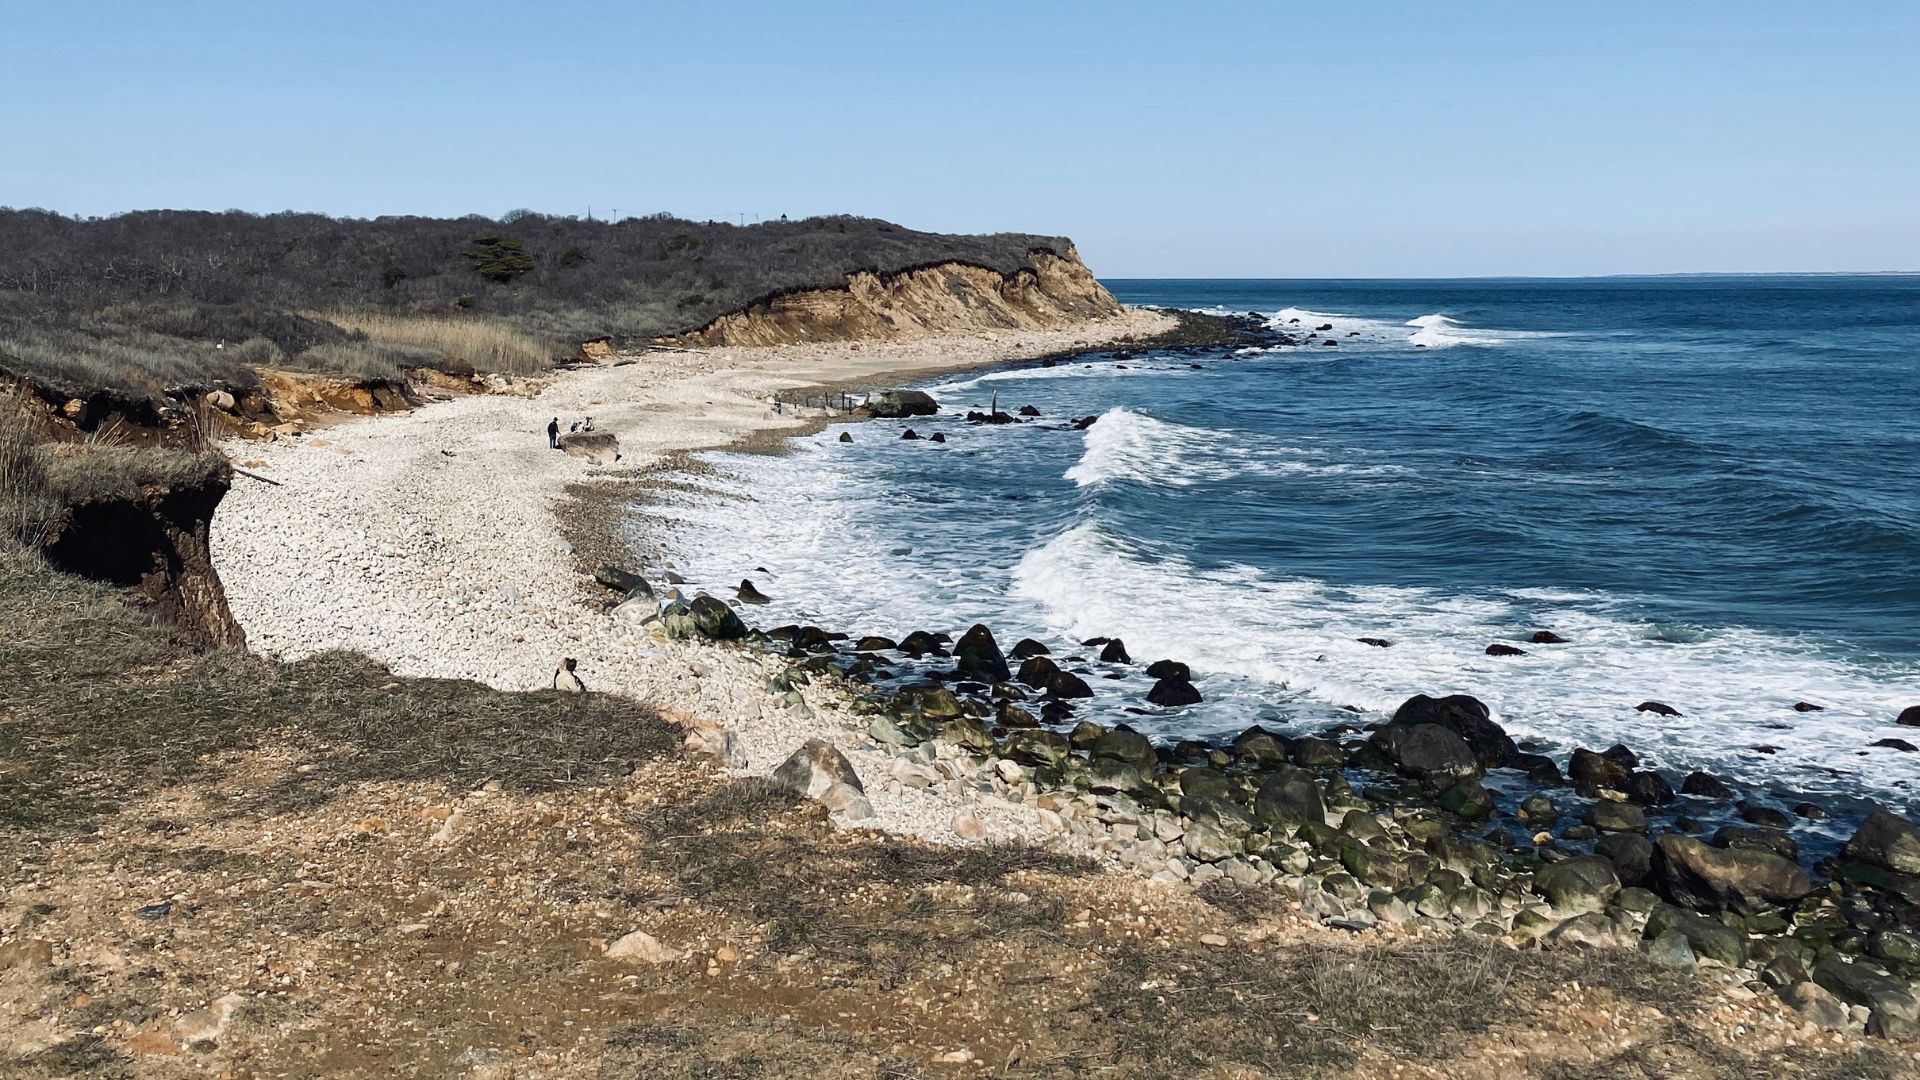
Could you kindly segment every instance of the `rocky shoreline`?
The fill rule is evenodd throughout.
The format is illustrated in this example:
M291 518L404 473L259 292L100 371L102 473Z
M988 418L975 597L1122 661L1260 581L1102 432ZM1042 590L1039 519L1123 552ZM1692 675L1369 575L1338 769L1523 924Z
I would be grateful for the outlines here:
M588 690L624 693L669 709L701 748L739 774L772 775L829 805L838 821L949 842L1029 841L1130 866L1169 888L1274 890L1337 931L1432 928L1496 935L1519 944L1636 946L1678 966L1715 969L1732 984L1775 989L1822 1026L1914 1036L1920 835L1894 814L1875 816L1818 885L1782 848L1795 842L1771 806L1701 842L1679 820L1731 800L1697 779L1670 793L1623 748L1576 754L1565 767L1512 742L1471 698L1413 698L1386 724L1354 724L1302 739L1254 728L1223 744L1155 744L1134 731L1074 719L1096 664L1137 666L1120 643L1020 643L1004 654L985 627L888 643L812 626L751 630L741 618L753 597L670 596L671 579L604 575L620 604L607 615L581 609L575 550L553 518L564 485L633 475L525 449L549 413L587 410L621 434L629 465L657 464L672 452L791 431L818 420L766 408L770 389L875 378L900 366L870 353L846 370L857 346L765 351L775 362L758 374L727 367L736 349L697 355L694 385L661 391L672 371L613 368L562 381L534 401L475 399L333 429L325 441L253 449L257 468L284 486L243 488L215 520L214 557L255 646L290 656L353 647L405 674L465 677L516 690L547 686L560 656L578 657ZM1178 662L1155 657L1158 703L1194 692ZM1002 355L930 360L918 372L1016 360Z

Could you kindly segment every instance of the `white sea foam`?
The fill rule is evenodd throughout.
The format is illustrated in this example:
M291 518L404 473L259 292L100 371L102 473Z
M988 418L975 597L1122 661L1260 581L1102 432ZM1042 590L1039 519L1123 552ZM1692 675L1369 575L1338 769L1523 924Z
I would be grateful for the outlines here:
M1267 437L1243 433L1229 433L1166 422L1124 407L1116 407L1103 414L1083 435L1085 449L1080 459L1062 475L1082 488L1122 480L1162 486L1184 486L1251 475L1281 476L1334 475L1381 477L1407 473L1401 466L1335 461L1333 450L1287 445Z
M1737 627L1697 633L1683 643L1647 633L1647 625L1618 617L1609 598L1504 594L1476 598L1401 587L1344 588L1313 580L1272 578L1245 567L1201 571L1180 559L1150 556L1088 524L1071 529L1022 558L1013 575L1015 596L1039 606L1050 630L1071 639L1096 634L1122 636L1135 656L1187 658L1198 670L1239 675L1269 687L1277 699L1293 696L1385 715L1412 693L1468 693L1483 699L1513 734L1566 747L1626 741L1657 766L1709 768L1759 784L1778 779L1802 791L1885 792L1912 773L1900 754L1866 749L1870 725L1886 721L1914 691L1918 671L1897 682L1793 641ZM1526 657L1487 658L1485 645L1543 625L1571 639L1559 646L1530 646ZM1650 698L1679 707L1684 717L1661 720L1632 708ZM1796 714L1790 706L1802 698L1827 706L1822 713ZM1385 650L1357 642L1362 635L1393 641ZM1758 745L1777 747L1771 756L1753 751Z

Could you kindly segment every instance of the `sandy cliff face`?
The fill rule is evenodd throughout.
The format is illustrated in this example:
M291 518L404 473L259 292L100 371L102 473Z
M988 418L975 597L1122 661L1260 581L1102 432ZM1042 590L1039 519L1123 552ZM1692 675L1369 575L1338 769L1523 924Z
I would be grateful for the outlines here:
M780 295L718 318L699 329L663 341L689 346L749 346L859 340L904 340L942 332L1046 329L1116 314L1121 308L1070 248L1063 255L1048 251L1030 252L1031 269L1022 268L1009 275L964 263L946 263L891 275L862 272L850 276L844 287L798 291Z

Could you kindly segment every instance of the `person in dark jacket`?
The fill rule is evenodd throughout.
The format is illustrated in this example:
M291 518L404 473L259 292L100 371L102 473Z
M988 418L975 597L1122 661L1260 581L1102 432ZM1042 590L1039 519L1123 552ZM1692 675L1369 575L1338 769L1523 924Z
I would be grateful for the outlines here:
M554 417L550 422L547 428L547 432L549 436L550 448L559 449L559 438L560 428L558 422L558 418Z

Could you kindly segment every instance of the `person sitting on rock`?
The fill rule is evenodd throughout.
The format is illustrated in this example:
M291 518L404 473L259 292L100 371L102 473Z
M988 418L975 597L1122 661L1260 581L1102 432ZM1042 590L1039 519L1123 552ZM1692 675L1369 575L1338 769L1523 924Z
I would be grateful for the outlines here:
M549 436L550 448L559 449L559 436L560 430L557 417L554 417L550 422L547 428L547 432Z
M591 416L586 416L582 424L580 430L584 432L590 432L594 431L594 425Z
M573 658L564 658L560 667L554 673L552 683L554 689L579 694L587 692L585 686L576 673L577 661Z
M581 422L575 419L571 424L569 429L570 433L577 433L581 431Z

